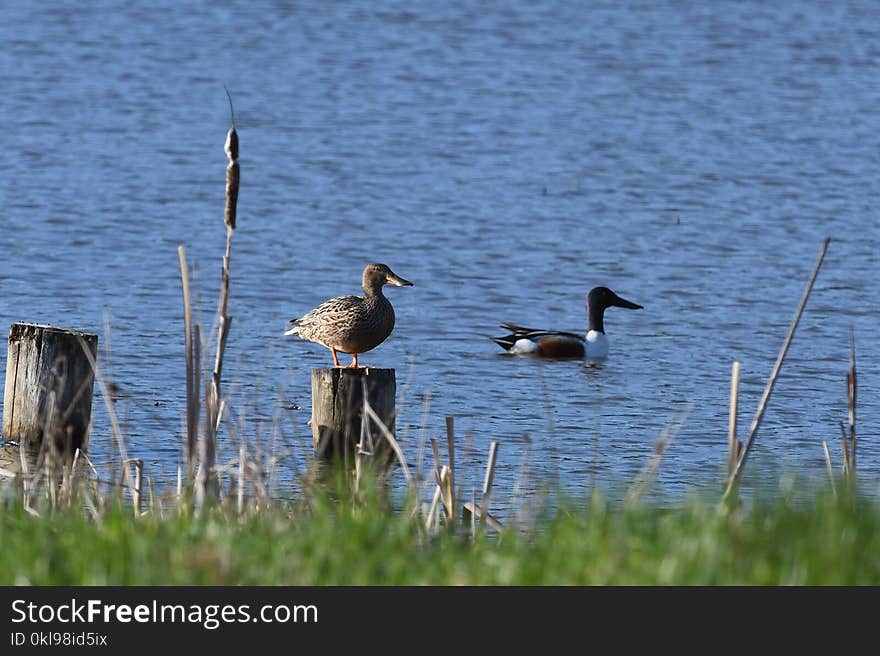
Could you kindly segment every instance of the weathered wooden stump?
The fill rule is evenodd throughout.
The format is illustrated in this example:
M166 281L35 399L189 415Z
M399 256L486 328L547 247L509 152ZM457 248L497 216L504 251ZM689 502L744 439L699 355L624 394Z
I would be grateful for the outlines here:
M58 454L69 455L87 446L93 395L94 371L92 364L97 354L97 335L45 325L15 323L10 327L3 412L3 437L20 442L22 446L34 450L53 445ZM91 360L84 350L84 346L89 349Z
M312 370L312 405L311 426L316 455L326 459L340 458L349 465L365 430L365 450L374 454L374 461L386 466L392 456L391 448L380 427L368 417L364 417L364 393L370 407L393 437L395 432L396 409L395 405L396 381L394 369L363 368L321 368Z

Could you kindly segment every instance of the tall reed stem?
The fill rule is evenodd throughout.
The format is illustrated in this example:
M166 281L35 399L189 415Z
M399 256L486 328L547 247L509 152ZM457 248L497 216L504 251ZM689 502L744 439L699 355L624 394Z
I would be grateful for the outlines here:
M188 267L184 245L178 245L178 254L181 278L184 310L186 385L186 427L187 485L190 490L194 484L194 474L197 457L198 419L200 413L199 396L197 389L199 374L198 368L194 363L197 350L193 346L193 330L191 306L191 296L189 282Z
M789 347L817 276L831 238L825 238L793 320L789 328L766 386L750 428L745 444L741 450L735 467L728 480L724 494L724 498L728 497L738 481L759 428L768 402L771 395Z
M740 444L737 435L738 395L738 391L740 376L740 361L734 361L732 365L731 376L731 384L729 414L728 447L728 482L732 476L735 470L740 448Z
M228 161L226 176L226 199L224 217L226 229L226 246L223 261L220 302L218 312L219 320L217 346L214 362L213 374L207 396L206 415L206 429L202 446L200 475L197 487L197 498L201 503L209 495L213 498L217 498L219 493L215 469L217 441L217 432L220 424L221 402L221 382L223 359L231 322L231 318L228 313L231 247L232 239L236 226L237 206L240 178L240 169L238 161L239 145L232 102L227 89L229 100L232 124L228 132L224 148Z

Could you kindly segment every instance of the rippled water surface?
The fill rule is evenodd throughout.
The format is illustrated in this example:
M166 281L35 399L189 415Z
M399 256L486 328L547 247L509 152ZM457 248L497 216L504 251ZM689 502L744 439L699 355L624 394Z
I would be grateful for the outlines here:
M576 495L592 485L625 486L645 464L664 425L691 409L660 470L658 492L717 491L725 457L730 365L742 361L741 429L749 422L824 237L834 238L758 435L750 479L790 470L823 477L823 438L839 463L838 420L845 420L849 330L853 328L859 357L860 472L872 491L880 480L878 375L880 299L880 174L880 7L875 3L411 3L384 9L371 2L225 3L159 1L151 3L8 3L0 27L3 119L0 194L3 209L0 327L24 319L98 332L123 398L117 403L131 453L146 460L149 475L170 481L177 467L185 402L182 309L176 246L183 243L194 262L199 318L210 327L216 307L223 247L224 138L230 121L224 83L234 96L241 147L242 184L232 257L231 330L224 376L237 437L278 442L304 458L309 445L310 368L331 363L327 349L281 335L286 321L332 296L358 292L361 270L370 261L384 262L416 286L387 291L398 313L394 335L361 362L397 369L400 410L398 433L413 465L423 437L444 435L444 415L455 415L465 486L479 486L490 440L500 441L497 485L509 496L522 463L529 462L528 487L556 480ZM601 283L645 307L638 312L612 308L605 317L612 353L603 368L504 357L489 339L501 322L583 331L585 292ZM97 457L110 451L106 406L98 397L91 443Z

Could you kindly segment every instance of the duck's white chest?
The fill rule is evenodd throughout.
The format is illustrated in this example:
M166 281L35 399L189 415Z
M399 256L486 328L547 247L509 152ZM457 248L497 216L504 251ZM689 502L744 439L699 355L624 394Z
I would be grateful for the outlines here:
M586 336L586 357L590 359L601 359L606 357L608 353L608 342L607 337L604 333L590 329Z

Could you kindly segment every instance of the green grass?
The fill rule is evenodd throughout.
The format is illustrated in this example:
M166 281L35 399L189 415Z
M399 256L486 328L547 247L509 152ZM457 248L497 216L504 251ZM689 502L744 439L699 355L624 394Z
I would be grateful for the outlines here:
M730 509L699 501L685 502L673 509L640 508L627 510L594 499L589 509L563 510L541 520L533 531L473 541L445 532L431 539L401 512L390 512L373 503L357 507L330 501L312 501L309 508L280 508L242 519L219 509L201 516L133 517L126 511L110 511L97 523L75 509L32 517L15 505L0 511L0 584L67 585L195 585L488 584L701 584L880 584L880 507L858 499L837 500L822 494L805 503L793 504L783 499Z

